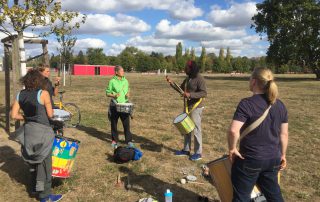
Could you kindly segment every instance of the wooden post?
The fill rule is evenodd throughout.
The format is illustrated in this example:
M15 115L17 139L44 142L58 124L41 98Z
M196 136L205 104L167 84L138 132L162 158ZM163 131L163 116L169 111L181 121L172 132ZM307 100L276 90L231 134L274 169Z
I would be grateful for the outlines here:
M19 84L20 72L20 66L19 47L19 42L18 38L14 38L12 42L12 84L13 88L12 99L14 101L17 94L20 89L21 89ZM17 129L20 125L20 121L15 121L15 129Z
M49 57L48 52L47 43L43 42L40 44L42 44L43 54L44 54L43 59L43 63L47 66L49 66Z
M10 75L9 58L9 47L4 42L4 54L5 52L4 62L5 78L5 108L6 106L5 112L6 122L5 129L8 134L10 133Z

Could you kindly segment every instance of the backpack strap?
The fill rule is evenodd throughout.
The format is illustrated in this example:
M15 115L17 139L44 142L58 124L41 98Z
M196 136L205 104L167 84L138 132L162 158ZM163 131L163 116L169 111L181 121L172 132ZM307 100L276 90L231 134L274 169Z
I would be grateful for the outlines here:
M269 105L269 106L262 115L261 117L260 117L250 125L241 133L240 137L240 141L249 133L258 127L265 119L268 114L269 111L272 105Z

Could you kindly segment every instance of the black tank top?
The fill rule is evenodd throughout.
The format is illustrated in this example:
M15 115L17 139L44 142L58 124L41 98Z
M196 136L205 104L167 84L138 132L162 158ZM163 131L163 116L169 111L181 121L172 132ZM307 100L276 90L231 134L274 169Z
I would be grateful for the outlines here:
M49 126L50 126L48 117L46 111L45 107L44 105L40 103L40 97L42 92L43 91L38 89L36 90L23 90L17 95L17 99L22 110L23 110L26 122L35 122Z

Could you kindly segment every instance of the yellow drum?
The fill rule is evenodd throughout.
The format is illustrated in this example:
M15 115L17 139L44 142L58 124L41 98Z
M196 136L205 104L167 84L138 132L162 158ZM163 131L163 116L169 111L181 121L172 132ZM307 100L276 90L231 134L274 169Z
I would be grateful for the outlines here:
M194 122L192 120L188 115L187 113L183 113L179 115L174 119L173 123L178 129L182 135L184 135L188 134L194 130L195 126Z

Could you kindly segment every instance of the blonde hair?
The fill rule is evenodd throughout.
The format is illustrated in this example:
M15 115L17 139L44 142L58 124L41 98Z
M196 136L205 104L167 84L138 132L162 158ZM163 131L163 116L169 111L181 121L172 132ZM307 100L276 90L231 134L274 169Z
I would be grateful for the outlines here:
M274 80L274 77L270 69L264 68L255 68L253 71L251 78L257 80L257 84L260 89L264 91L267 96L268 100L270 104L274 104L275 103L278 96L278 88Z

